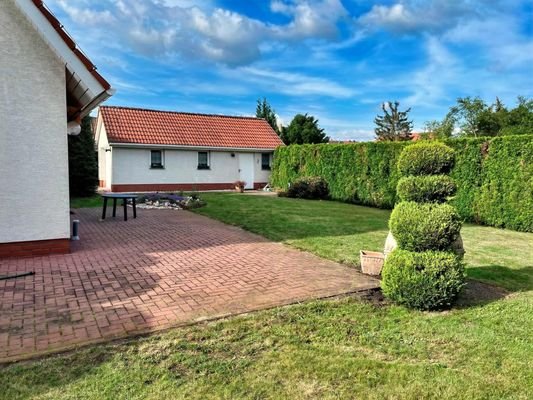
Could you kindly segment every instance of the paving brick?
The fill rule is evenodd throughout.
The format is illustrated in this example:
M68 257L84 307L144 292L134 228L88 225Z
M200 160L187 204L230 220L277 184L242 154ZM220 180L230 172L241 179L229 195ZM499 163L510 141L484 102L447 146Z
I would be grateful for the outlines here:
M267 240L259 236L186 211L162 210L138 210L138 218L124 221L120 218L99 221L100 209L81 209L72 217L81 221L79 242L72 242L71 253L19 259L0 259L0 276L35 271L35 275L0 282L0 362L29 356L45 351L57 351L88 342L126 336L149 330L156 330L212 317L250 311L320 297L325 297L377 286L377 280L359 274L353 269Z

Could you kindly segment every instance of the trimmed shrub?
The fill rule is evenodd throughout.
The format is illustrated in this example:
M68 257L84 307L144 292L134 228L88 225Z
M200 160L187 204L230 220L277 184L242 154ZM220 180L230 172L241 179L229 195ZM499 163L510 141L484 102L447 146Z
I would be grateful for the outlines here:
M392 212L389 222L389 227L400 248L405 250L414 251L439 250L449 250L454 241L458 238L462 224L459 216L454 208L447 204L438 204L428 203L420 204L413 202L400 202Z
M303 177L296 180L289 188L287 192L287 197L310 199L327 199L329 196L329 192L327 182L323 178L319 177Z
M446 175L432 175L430 176L410 176L401 178L398 183L397 190L397 195L401 201L412 201L421 203L428 202L444 202L455 193L456 187L453 179Z
M438 251L427 251L419 253L396 249L386 259L382 272L382 280L381 285L384 295L396 302L411 308L426 310L442 309L451 305L464 285L465 275L464 265L454 253Z
M429 175L446 174L450 172L453 166L454 158L454 150L442 143L436 142L427 142L423 143L418 143L408 147L403 150L398 160L398 169L402 176L417 175Z

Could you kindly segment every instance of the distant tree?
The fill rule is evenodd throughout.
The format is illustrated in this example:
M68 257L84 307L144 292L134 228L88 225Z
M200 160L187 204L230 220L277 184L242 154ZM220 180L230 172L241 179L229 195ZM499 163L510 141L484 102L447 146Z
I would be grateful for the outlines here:
M408 114L411 109L409 108L404 111L398 111L399 101L393 102L386 102L382 104L383 115L378 115L373 122L376 124L375 133L378 140L383 141L393 141L410 140L413 122L408 120Z
M434 120L426 122L424 127L424 131L421 136L425 139L442 139L451 137L453 133L454 127L454 121L448 118L446 118L441 121Z
M505 122L499 133L501 135L510 135L533 134L533 99L528 99L519 95L517 107L508 111L506 110Z
M271 107L266 98L257 100L256 113L256 117L265 119L269 124L272 128L279 136L281 132L278 125L278 121L275 112L275 110Z
M471 97L459 98L456 105L451 107L446 119L453 122L454 129L458 130L460 136L471 136L475 137L484 136L495 136L525 134L533 134L533 100L518 96L518 105L512 109L508 109L501 100L497 97L494 103L490 106L478 97L472 98Z
M329 142L329 137L325 134L323 129L318 127L318 120L307 114L297 114L288 126L283 128L281 137L285 144L306 144L325 143Z
M478 97L473 98L469 97L464 98L458 98L456 105L451 107L449 112L447 118L459 125L460 131L460 135L465 136L472 136L476 137L488 133L483 131L479 123L481 115L489 109L486 103Z
M68 136L68 149L70 196L75 197L86 197L94 194L98 185L98 170L97 157L95 151L95 143L92 130L91 117L84 117L81 123L81 131L78 136Z

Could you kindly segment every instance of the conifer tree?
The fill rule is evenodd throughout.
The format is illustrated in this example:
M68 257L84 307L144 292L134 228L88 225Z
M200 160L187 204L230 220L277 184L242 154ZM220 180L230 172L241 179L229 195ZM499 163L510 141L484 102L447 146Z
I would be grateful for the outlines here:
M97 158L95 150L95 143L92 128L92 118L87 116L81 121L81 131L78 136L68 136L69 175L70 197L88 197L95 193L98 183L98 167Z
M256 117L265 119L276 133L280 136L280 130L278 126L277 119L275 112L275 110L271 107L266 98L261 99L257 99L256 113Z
M399 101L393 102L386 102L382 104L382 108L384 115L378 115L374 121L376 125L375 132L377 139L381 141L393 141L410 140L413 122L408 120L408 114L411 109L409 108L404 111L398 111Z

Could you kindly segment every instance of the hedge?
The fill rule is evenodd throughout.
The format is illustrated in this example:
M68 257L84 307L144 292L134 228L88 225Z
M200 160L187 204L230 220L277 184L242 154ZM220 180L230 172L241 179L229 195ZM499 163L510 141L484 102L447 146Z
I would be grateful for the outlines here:
M445 143L456 150L455 161L451 174L457 185L457 191L452 203L462 218L478 223L524 231L533 232L533 135L521 135L492 138L447 139ZM328 182L331 199L376 207L392 209L397 200L396 188L400 175L396 164L403 147L414 144L410 142L366 142L368 143L344 144L295 145L278 148L275 153L271 178L271 186L286 190L291 182L301 176L321 176Z

